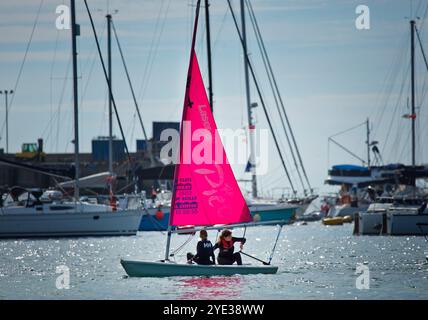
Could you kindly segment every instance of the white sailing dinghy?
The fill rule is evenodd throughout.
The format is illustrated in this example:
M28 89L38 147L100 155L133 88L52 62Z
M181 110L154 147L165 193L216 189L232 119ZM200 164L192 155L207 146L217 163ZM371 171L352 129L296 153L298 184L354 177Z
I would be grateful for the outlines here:
M200 0L197 4L195 21L183 112L180 133L179 161L175 168L173 194L169 224L165 260L153 262L121 260L121 264L129 276L134 277L196 276L230 275L239 274L273 274L277 272L278 267L270 265L270 261L259 266L245 265L211 265L179 264L169 260L169 252L172 233L180 233L205 229L221 229L227 227L244 227L265 224L253 222L251 214L237 183L227 159L208 100L195 51L195 44L200 5ZM204 157L208 154L215 155L216 159L210 159L206 161L195 161L194 154L201 154L201 144L203 148ZM195 133L202 133L203 141L192 141ZM192 229L179 230L181 226L196 226Z

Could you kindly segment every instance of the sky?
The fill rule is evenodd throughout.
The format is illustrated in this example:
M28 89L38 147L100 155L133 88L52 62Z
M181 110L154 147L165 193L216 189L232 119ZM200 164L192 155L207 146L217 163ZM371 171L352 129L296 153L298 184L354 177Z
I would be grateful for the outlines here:
M378 141L384 163L410 163L410 122L401 115L409 113L410 71L410 36L409 17L416 18L422 44L426 47L428 37L425 23L428 4L425 0L251 0L286 108L312 187L323 193L330 190L324 183L329 166L343 163L362 164L329 141L329 137L353 127L358 127L334 138L361 158L366 158L366 127L358 126L370 118L371 138ZM36 142L39 137L44 138L46 151L56 153L73 152L73 120L70 35L69 30L57 30L55 23L57 18L56 8L69 1L53 0L2 0L0 7L0 90L15 89L9 109L9 152L18 152L23 142ZM104 54L106 46L106 12L111 11L135 89L145 127L151 137L151 121L180 121L181 115L195 6L195 0L91 0L89 4ZM219 128L239 129L246 127L244 68L242 50L226 0L211 0L211 6L214 106L214 115ZM91 139L108 134L107 90L89 21L83 1L77 1L77 21L81 26L81 34L78 39L79 107L81 152L91 152ZM113 89L127 141L131 151L136 149L136 140L143 137L117 47L113 43ZM247 16L248 47L250 55L295 186L301 190L277 113L252 28ZM428 116L425 95L427 91L428 73L418 46L416 52L417 163L427 163L428 149L424 145L428 130L424 123ZM259 191L264 195L278 196L290 189L271 136L269 137L269 172L258 177ZM203 76L207 81L207 65L204 15L201 14L196 48ZM355 23L358 16L356 7L365 4L370 10L370 29L358 30ZM0 96L0 148L5 148L4 96ZM257 128L267 129L268 125L260 106L255 112ZM244 165L233 167L237 179L248 179ZM253 82L251 84L251 101L259 102ZM235 11L239 16L239 1L232 0ZM120 135L115 122L114 133ZM28 43L35 23L34 35ZM30 48L23 64L26 48Z

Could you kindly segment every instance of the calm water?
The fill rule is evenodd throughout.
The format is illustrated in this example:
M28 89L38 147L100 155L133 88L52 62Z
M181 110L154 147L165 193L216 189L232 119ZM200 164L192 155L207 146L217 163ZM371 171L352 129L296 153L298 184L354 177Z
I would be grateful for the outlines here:
M305 226L297 225L285 226L273 260L279 267L278 275L261 275L201 278L182 277L165 279L127 278L119 263L120 257L142 259L150 261L162 258L165 244L165 236L160 233L142 233L133 237L93 238L50 240L16 240L0 241L0 298L5 299L224 299L413 299L428 299L428 265L425 261L425 255L428 251L428 244L423 237L382 237L352 236L352 225L326 227L317 222ZM277 230L274 226L247 229L248 241L245 250L261 258L267 257ZM370 290L360 290L356 289L356 265L361 262L370 269ZM70 290L60 290L56 289L56 266L65 265L70 268ZM195 247L196 238L176 257L177 261L184 259L184 254ZM173 249L183 243L188 236L173 237ZM242 230L235 230L237 236L242 235ZM251 259L244 257L244 262L252 263ZM209 236L214 239L216 232L212 231Z

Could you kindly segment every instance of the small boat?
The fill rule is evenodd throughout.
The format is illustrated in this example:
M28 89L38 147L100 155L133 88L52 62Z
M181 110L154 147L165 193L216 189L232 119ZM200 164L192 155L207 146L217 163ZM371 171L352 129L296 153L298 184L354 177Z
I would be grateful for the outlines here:
M255 202L248 205L252 216L254 221L275 221L282 220L284 224L290 224L294 222L296 216L296 212L299 207L296 205L292 205L281 203L261 203Z
M338 225L343 225L344 221L344 218L342 217L327 217L322 219L322 223L325 225L333 226Z
M353 216L349 215L345 216L343 218L343 223L352 223L353 219Z
M168 224L170 211L171 197L171 191L162 189L161 191L156 194L156 199L147 199L146 194L143 192L144 213L140 222L139 231L166 231L168 228Z
M409 235L428 235L428 230L426 227L428 223L428 208L426 200L423 200L423 204L417 203L420 201L415 201L414 205L402 206L394 206L388 209L386 226L388 235L394 235L398 236Z
M165 231L168 229L169 213L169 208L146 208L142 217L139 227L138 231Z
M256 274L273 274L277 273L278 267L274 266L230 265L222 265L208 266L192 264L181 264L169 262L155 262L135 261L121 260L120 262L127 274L131 277L160 277L183 276L229 276L237 274L243 275Z
M280 228L271 254L267 262L242 252L244 254L264 264L259 266L243 265L215 265L205 266L171 262L169 258L173 256L170 252L172 234L189 233L195 233L200 230L217 230L227 228L253 226L263 224L272 224L272 222L254 222L249 209L239 187L229 163L215 123L206 92L195 51L196 36L201 0L197 2L195 21L187 80L180 134L180 146L174 173L174 184L169 219L167 241L164 260L155 262L120 260L121 264L129 277L161 277L184 276L202 276L246 274L275 274L279 268L270 265L281 230ZM206 136L210 135L209 140L215 142L216 146L210 145L211 151L221 152L221 161L197 161L186 157L194 154L198 144L186 138L203 129Z

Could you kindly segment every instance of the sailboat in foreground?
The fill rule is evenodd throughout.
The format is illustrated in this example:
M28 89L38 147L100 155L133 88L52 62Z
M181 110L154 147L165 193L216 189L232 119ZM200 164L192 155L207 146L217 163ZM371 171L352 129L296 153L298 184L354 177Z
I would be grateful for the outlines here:
M199 0L197 6L185 98L180 133L179 163L175 167L173 196L168 231L165 260L153 262L121 260L121 264L129 276L138 277L195 276L229 275L238 274L273 274L277 272L278 267L270 265L270 261L260 266L244 265L210 265L179 264L169 260L169 252L172 233L195 232L202 229L209 230L228 228L253 226L264 224L272 224L272 221L258 223L253 221L251 214L228 162L210 107L195 52L195 44L200 5ZM194 132L200 130L205 130L204 142L210 134L216 145L216 152L220 151L222 161L196 163L194 160L185 159L188 154L192 155L200 143L190 140ZM188 225L194 226L191 230L179 228ZM186 128L186 124L190 124L190 128ZM279 230L276 243L279 237Z

